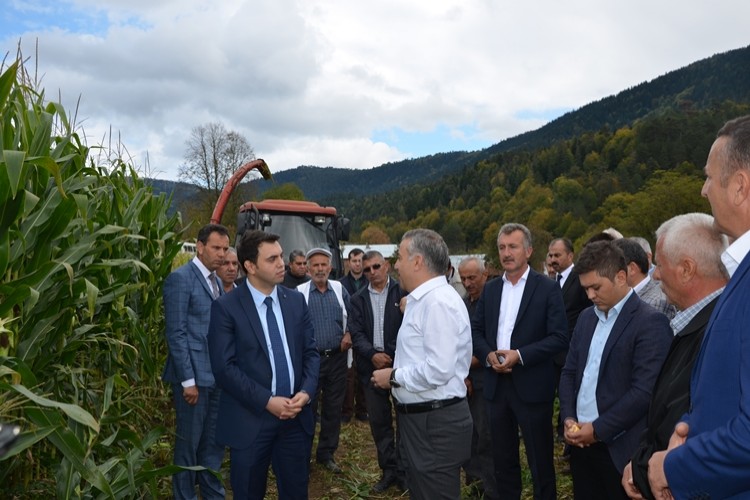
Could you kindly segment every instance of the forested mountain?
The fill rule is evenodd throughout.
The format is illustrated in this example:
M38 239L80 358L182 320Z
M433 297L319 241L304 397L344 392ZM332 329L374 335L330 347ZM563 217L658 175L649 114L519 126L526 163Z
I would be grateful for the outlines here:
M390 164L364 171L313 167L303 167L275 174L276 185L291 182L301 188L307 199L334 206L353 221L353 241L367 243L360 233L377 234L395 243L408 228L428 227L441 233L454 253L481 252L497 257L494 243L500 224L514 220L528 225L535 237L534 263L538 265L551 237L567 236L579 245L590 235L611 225L627 235L641 235L653 241L653 232L665 219L680 213L709 210L709 205L700 195L705 159L718 128L728 119L750 113L750 46L708 58L567 114L538 129L501 142L482 151L439 154ZM256 185L259 191L275 185L260 181Z
M335 202L344 194L355 197L391 191L408 185L429 183L500 153L521 148L532 149L546 147L557 141L606 128L611 130L634 123L637 119L671 110L700 110L727 101L750 102L750 46L710 57L595 102L557 118L541 128L507 139L481 151L443 153L391 163L367 170L356 170L328 167L303 166L274 174L274 182L278 184L292 182L302 189L307 199ZM260 194L275 184L260 180L254 181Z

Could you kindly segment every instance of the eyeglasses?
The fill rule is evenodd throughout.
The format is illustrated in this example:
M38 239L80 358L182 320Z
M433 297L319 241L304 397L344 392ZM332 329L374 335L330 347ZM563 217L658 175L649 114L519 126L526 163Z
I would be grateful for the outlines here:
M377 271L378 270L382 267L382 263L377 263L370 266L366 267L363 269L363 273L368 274L372 272L373 270Z

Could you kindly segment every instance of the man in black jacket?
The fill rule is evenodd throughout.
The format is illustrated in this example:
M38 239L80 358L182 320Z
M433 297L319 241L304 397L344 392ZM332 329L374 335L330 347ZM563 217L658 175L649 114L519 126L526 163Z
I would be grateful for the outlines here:
M659 280L669 302L677 306L678 312L671 322L675 335L653 390L648 414L647 427L631 460L624 470L622 480L623 487L631 498L654 499L648 481L648 462L653 453L666 449L676 423L689 408L689 395L691 372L703 338L710 316L727 281L726 271L721 261L721 255L727 245L726 237L720 234L713 224L713 218L707 214L694 213L677 216L663 223L657 231L657 256L658 264L654 272L654 279Z
M374 370L393 366L397 334L403 318L399 305L402 297L406 295L396 280L389 277L389 264L379 251L368 251L363 260L363 270L370 284L353 296L350 303L349 330L351 334L355 356L355 361L361 384L365 389L365 399L369 415L371 431L376 445L379 465L384 475L372 488L373 492L381 493L395 483L405 490L404 472L398 465L390 392L373 386L370 381Z

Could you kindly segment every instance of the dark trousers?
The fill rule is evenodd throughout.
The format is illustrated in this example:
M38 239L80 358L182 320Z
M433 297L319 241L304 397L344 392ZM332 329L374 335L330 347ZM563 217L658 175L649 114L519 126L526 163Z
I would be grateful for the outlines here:
M606 444L599 442L584 448L570 447L570 460L575 500L597 500L601 499L624 500L628 498L621 484L622 476L613 463L609 454Z
M494 398L488 402L497 487L501 498L520 499L522 487L518 432L519 426L523 436L527 458L534 485L534 499L539 500L556 500L556 494L552 428L553 402L531 403L523 401L518 395L510 375L485 374L498 377Z
M184 399L182 385L172 383L173 398L176 414L176 430L174 456L174 464L184 466L202 466L215 471L219 471L224 457L224 448L216 443L215 432L221 390L215 387L198 387L199 395L196 405L189 405ZM197 499L196 484L200 487L201 497L205 499L224 499L225 491L221 481L208 471L197 472L186 470L174 474L172 478L173 495L177 499Z
M350 418L356 415L358 417L366 415L367 411L364 388L367 384L363 386L357 373L356 366L356 361L354 361L351 367L347 369L346 391L342 408L342 417Z
M457 404L422 413L407 414L399 413L398 418L401 439L399 445L407 465L407 480L411 500L460 499L460 467L470 456L472 425L471 416L466 400Z
M230 458L231 462L230 477L234 500L261 500L265 498L269 463L272 464L277 483L278 499L308 499L309 465L313 436L305 432L298 419L280 420L268 413L264 416L260 431L253 445L245 449L230 449Z
M316 396L313 402L313 412L316 413L320 404L320 429L316 454L316 460L321 461L332 460L338 446L341 423L341 410L346 386L347 358L345 352L338 352L328 357L321 356L319 381Z
M384 474L404 474L405 467L401 462L397 446L398 429L394 422L393 409L390 391L377 388L368 383L364 380L360 380L365 390L366 409L370 417L370 428L377 451L378 465Z
M472 395L467 398L473 422L471 457L464 467L467 479L480 479L483 487L485 499L492 500L498 498L498 494L494 471L493 453L487 405L483 395L483 387L484 367L470 369L469 377L472 383Z

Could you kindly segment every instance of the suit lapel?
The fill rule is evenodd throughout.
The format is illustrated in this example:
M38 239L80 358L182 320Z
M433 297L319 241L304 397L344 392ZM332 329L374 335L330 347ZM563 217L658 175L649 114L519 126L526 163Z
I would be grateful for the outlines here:
M691 389L696 384L704 356L704 353L712 332L714 323L719 316L725 304L741 281L743 281L750 268L750 252L743 259L721 295L714 309L704 334L700 350L692 371L691 378Z
M261 346L263 351L270 363L270 358L264 332L260 320L259 314L247 285L242 287L239 286L238 299L248 319L248 322L253 333Z
M602 370L608 356L621 335L632 320L639 304L640 300L634 292L624 305L622 310L619 314L606 341L602 356L600 367L600 371Z
M207 280L203 276L201 271L195 263L191 259L190 263L190 267L192 270L198 281L212 300L213 298L213 294L209 287ZM219 287L221 294L221 287Z
M537 286L542 276L538 274L530 268L519 307L519 308L514 325L514 334L516 327L519 323L529 305L535 289Z

